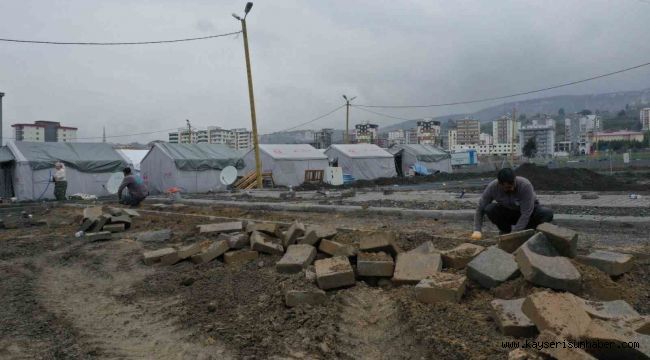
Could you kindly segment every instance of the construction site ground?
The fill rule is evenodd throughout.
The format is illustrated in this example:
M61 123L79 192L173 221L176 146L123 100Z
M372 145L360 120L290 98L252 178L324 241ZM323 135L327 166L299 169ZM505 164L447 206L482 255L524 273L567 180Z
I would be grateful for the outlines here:
M285 307L283 289L306 282L304 273L280 275L274 267L281 256L261 254L257 261L241 266L226 266L220 259L199 266L187 261L172 266L147 266L141 261L143 251L201 240L195 226L236 219L289 223L296 219L306 224L332 225L339 229L337 241L347 243L356 241L355 230L390 230L399 233L399 245L407 251L430 239L441 251L465 242L471 230L471 222L368 214L262 211L217 205L211 206L169 205L162 209L154 207L155 198L143 204L129 231L115 234L112 241L89 242L84 237L75 238L82 210L73 206L38 205L0 209L5 224L14 224L0 233L0 358L156 358L156 359L505 359L509 351L502 343L513 339L502 335L490 315L489 301L523 297L537 290L520 277L489 291L471 282L460 304L422 304L415 299L413 286L393 287L390 282L368 283L359 280L354 287L327 291L328 302L322 306ZM602 248L636 255L636 262L631 272L614 279L591 268L575 263L585 278L583 293L578 295L591 300L626 299L641 314L650 314L650 246L646 229L626 226L603 226L596 223L573 228L580 233L579 253ZM464 200L437 199L436 196L454 196L452 193L405 194L395 202L435 203L445 201L471 208L475 200L475 193ZM166 243L142 243L135 240L137 232L171 228L172 239ZM356 193L358 204L393 199L382 192ZM48 224L25 227L19 219L23 210ZM623 193L602 195L604 208L629 208L604 196L626 197ZM574 206L577 213L583 208L599 207L592 204L560 205L569 195L558 195L558 206ZM489 246L497 230L489 225L482 243ZM272 191L259 196L263 199L277 198ZM256 199L252 194L236 201L249 202Z

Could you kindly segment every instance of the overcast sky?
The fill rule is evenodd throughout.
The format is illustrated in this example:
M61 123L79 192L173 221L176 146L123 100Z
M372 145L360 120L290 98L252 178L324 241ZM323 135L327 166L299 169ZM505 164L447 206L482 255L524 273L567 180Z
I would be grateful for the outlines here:
M258 122L261 133L287 129L342 105L341 93L356 96L359 104L426 104L494 96L538 88L611 71L650 61L650 0L524 0L303 1L268 0L256 2L248 20ZM103 125L109 136L182 127L188 118L196 126L251 127L242 39L241 35L201 41L163 45L110 47L30 45L0 42L0 92L4 92L4 137L12 137L10 123L52 120L79 127L79 137L101 136ZM145 41L210 35L240 30L240 24L229 15L233 12L243 13L244 1L216 0L65 0L2 1L0 5L0 38L64 41ZM650 88L650 67L621 75L533 96L610 92ZM474 111L496 103L486 103L477 105L415 110L378 110L401 117L412 118ZM304 128L344 127L344 110ZM352 109L352 123L368 119L383 125L399 122ZM119 138L116 142L168 139L166 132L154 135Z

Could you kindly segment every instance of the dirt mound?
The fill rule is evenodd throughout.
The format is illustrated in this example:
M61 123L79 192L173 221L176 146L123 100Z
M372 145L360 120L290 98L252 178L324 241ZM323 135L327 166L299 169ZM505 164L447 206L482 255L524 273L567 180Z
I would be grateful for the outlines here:
M641 187L633 183L625 182L623 178L604 175L585 169L568 168L550 169L544 166L538 166L534 164L523 164L516 169L516 174L530 180L536 190L557 191L611 191L642 190Z

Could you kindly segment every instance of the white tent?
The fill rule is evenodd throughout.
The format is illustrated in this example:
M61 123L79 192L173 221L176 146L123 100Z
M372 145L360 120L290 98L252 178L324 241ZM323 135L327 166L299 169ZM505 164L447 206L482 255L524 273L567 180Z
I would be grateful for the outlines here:
M243 168L244 164L240 153L226 145L214 144L186 144L156 143L140 163L141 175L152 194L162 193L173 187L179 187L184 192L195 193L222 190L227 187L220 182L221 170L229 165L239 169Z
M54 184L50 182L54 171L54 164L58 161L63 162L66 167L66 176L68 184L67 195L79 193L101 196L109 196L105 186L110 176L115 172L119 172L127 165L123 158L114 150L110 144L100 143L77 143L49 142L45 143L33 142L9 142L7 147L15 159L11 166L13 192L19 201L28 200L53 199Z
M141 169L140 166L141 162L147 154L148 154L149 150L125 149L117 149L116 151L123 156L129 165L135 172L139 173Z
M451 157L449 153L433 145L425 144L404 144L402 145L395 145L387 150L395 156L395 163L398 170L402 176L408 173L410 167L417 164L426 168L432 173L439 172L452 173L451 162Z
M356 180L371 180L379 178L388 178L397 176L394 158L390 153L374 144L333 144L325 152L328 158L338 162L338 166L342 168L344 174L352 175Z
M325 170L328 166L328 161L326 156L321 152L310 145L306 144L259 144L263 172L272 172L273 180L276 185L289 186L298 186L304 182L305 174L305 170ZM254 148L245 155L244 159L246 172L254 171L256 166Z

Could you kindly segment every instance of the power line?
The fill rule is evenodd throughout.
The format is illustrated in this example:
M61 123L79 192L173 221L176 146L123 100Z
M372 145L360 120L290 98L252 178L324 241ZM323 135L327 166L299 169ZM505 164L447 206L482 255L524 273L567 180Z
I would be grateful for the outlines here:
M414 120L419 120L417 119L412 119L404 118L388 114L378 112L367 109L362 107L358 107L357 105L351 105L359 110L366 111L364 112L372 113L376 115L382 116L399 120L409 121Z
M200 37L186 38L167 40L148 41L132 42L73 42L51 41L28 40L16 39L0 38L0 41L7 42L37 44L58 45L78 45L101 46L133 45L141 45L160 44L184 42L210 39L234 35L241 33L241 31L237 31L233 32Z
M437 107L458 105L478 103L517 97L518 96L532 94L565 87L598 79L607 77L629 71L648 66L650 62L623 69L612 72L591 77L584 79L561 84L539 89L516 93L508 95L479 99L453 102L436 104L422 105L370 105L356 104L355 107L374 108L420 108Z
M314 122L330 115L346 106L345 104L344 104L328 112L313 119L300 124L280 131L278 132L284 132L292 130L297 128Z

